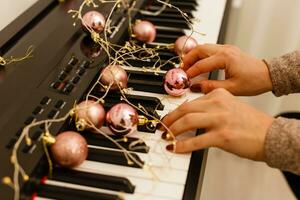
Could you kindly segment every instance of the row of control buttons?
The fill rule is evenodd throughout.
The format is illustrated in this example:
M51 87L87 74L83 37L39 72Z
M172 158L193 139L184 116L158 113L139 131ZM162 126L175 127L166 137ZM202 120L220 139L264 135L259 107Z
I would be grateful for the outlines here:
M52 100L48 97L46 96L40 101L40 105L39 105L32 111L33 117L32 115L27 118L24 122L24 125L28 125L32 123L36 118L38 115L42 114L45 109L45 106L48 106ZM60 109L64 108L66 102L62 100L58 100L55 104L54 106L55 108L50 111L47 115L49 119L52 119L57 117ZM30 138L34 141L38 140L42 135L45 126L46 125L42 124L38 127L40 127L40 129L35 131L35 132L30 133ZM6 148L10 149L14 146L18 139L21 135L24 127L21 127L16 133L14 138L10 140L6 146ZM21 150L25 153L29 153L33 152L37 145L33 144L31 145L27 145Z
M59 92L64 93L62 94L67 94L71 93L75 86L80 80L81 78L85 73L90 64L90 62L85 60L80 63L74 75L71 78L71 73L74 68L77 64L79 62L77 58L73 57L71 57L66 67L59 73L58 78L58 79L51 83L50 87L54 89Z

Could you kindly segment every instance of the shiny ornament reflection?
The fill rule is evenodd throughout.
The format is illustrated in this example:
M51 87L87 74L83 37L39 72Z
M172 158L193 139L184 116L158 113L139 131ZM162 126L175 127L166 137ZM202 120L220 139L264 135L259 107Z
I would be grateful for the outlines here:
M111 84L112 84L111 88L109 89L116 90L119 88L118 86L119 85L121 89L122 88L127 88L128 78L126 71L119 65L109 65L102 70L100 77L101 75L100 81L103 85L108 86Z
M182 56L183 56L189 52L194 48L197 46L197 42L194 38L187 36L181 36L176 40L174 49L177 55Z
M100 45L94 42L91 38L91 37L86 36L86 38L85 36L81 42L80 47L80 48L84 56L85 55L87 58L94 59L101 55L101 50L102 50Z
M135 108L125 103L119 103L112 107L107 113L106 117L106 121L107 125L109 128L115 135L122 136L132 133L137 130L138 118L138 114Z
M93 126L97 128L97 129L101 128L104 122L105 118L105 111L102 105L99 103L95 101L91 100L87 100L82 102L77 105L76 106L76 126L79 131L83 131L85 129L93 129Z
M96 11L90 11L86 13L85 13L82 19L83 19L82 25L84 30L88 29L86 27L90 28L91 29L97 33L101 33L103 30L105 26L106 21L104 16L100 13Z
M65 131L67 132L60 133L55 139L55 143L50 147L52 155L53 158L55 162L61 166L69 168L75 167L79 165L87 158L88 150L87 143L85 139L78 133L71 131Z
M168 71L165 76L164 85L165 90L169 95L174 96L180 96L186 93L189 87L190 82L189 81L189 77L188 79L186 72L179 68L175 68Z
M133 27L133 33L136 39L143 42L150 43L154 41L156 37L156 29L154 25L150 22L149 21L145 21L137 20L134 26Z

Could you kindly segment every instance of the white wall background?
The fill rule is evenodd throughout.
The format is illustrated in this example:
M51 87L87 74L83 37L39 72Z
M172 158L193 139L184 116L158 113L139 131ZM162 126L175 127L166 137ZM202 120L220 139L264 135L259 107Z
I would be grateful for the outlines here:
M38 0L0 0L0 30L1 30L11 22L18 16L24 12L27 9L35 2Z
M234 44L238 46L242 49L260 58L272 58L297 49L300 49L300 0L262 0L234 0L230 17L228 31L226 39L226 43ZM300 95L291 95L280 98L276 98L271 94L267 94L252 98L245 99L259 108L270 114L276 114L283 111L300 110Z

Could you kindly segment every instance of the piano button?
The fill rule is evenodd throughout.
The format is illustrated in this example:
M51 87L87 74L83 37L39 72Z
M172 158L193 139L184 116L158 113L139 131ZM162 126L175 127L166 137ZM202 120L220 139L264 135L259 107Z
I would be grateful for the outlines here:
M90 62L85 60L83 61L82 62L80 65L81 68L88 68L90 64Z
M28 117L24 123L26 125L27 125L31 124L34 120L35 118L33 116L29 116L31 117Z
M68 65L69 65L73 66L77 64L78 60L77 58L73 57L69 60Z
M43 108L41 106L37 106L32 113L35 115L38 115L42 113L43 112Z
M11 149L15 144L17 142L17 138L15 138L11 139L7 144L6 147L7 149Z
M51 101L52 100L48 97L46 96L41 100L40 104L43 105L48 105Z
M57 114L58 116L59 111L57 110L53 110L55 109L51 110L48 114L48 118L51 119L56 118Z
M67 76L68 74L66 72L62 71L59 75L59 77L58 75L59 80L63 81Z
M53 89L58 89L61 84L61 82L57 81L56 81L52 83L51 86Z
M73 68L73 66L71 65L67 65L63 70L67 73L71 72Z
M137 168L141 168L142 167L135 163L128 163L128 162L123 152L117 151L108 150L96 148L89 148L88 156L87 159L90 160L99 162L103 162L113 164L120 165ZM139 158L137 154L133 153L129 153L134 157L134 159L138 161L139 163L144 164L144 162Z
M65 94L68 94L73 90L74 86L72 83L67 83L63 90L61 91Z
M62 100L58 100L55 105L55 108L60 109L61 109L65 106L66 102Z
M19 137L20 136L21 136L23 129L24 128L20 128L16 133L15 136Z
M111 136L114 139L118 139L119 141L121 142L118 142L121 146L129 151L139 152L144 153L148 153L149 149L149 147L142 141L137 138L127 137L126 138L126 143L125 141L120 141L120 140L122 139L117 137ZM81 135L84 136L87 141L88 144L91 145L104 147L118 149L120 148L110 141L105 137L101 135L88 132L85 132ZM134 141L135 143L136 141L136 145L132 146L129 146L133 144L133 143ZM138 141L140 142L137 143L137 141Z
M33 134L30 134L30 138L35 141L36 140L38 140L41 136L43 132L40 130L36 130L38 131L33 132Z
M66 200L87 200L85 199L94 200L121 200L121 198L117 195L98 192L89 191L82 189L77 189L64 186L68 184L52 181L46 181L46 183L52 183L53 185L48 184L44 184L39 186L37 192L37 196L51 199ZM80 187L80 185L77 186Z
M71 81L73 84L77 84L79 82L80 78L80 76L77 76L73 77Z
M135 186L131 184L131 182L127 179L122 177L99 174L84 172L73 170L61 168L54 168L53 173L52 180L66 182L74 184L78 184L92 187L106 189L115 191L119 191L129 193L134 193Z
M27 145L21 150L25 153L32 153L36 147L36 145L34 144L30 145Z
M43 123L39 126L40 128L40 129L44 130L45 128L45 124Z
M80 76L81 76L85 73L85 69L83 68L79 68L76 73Z

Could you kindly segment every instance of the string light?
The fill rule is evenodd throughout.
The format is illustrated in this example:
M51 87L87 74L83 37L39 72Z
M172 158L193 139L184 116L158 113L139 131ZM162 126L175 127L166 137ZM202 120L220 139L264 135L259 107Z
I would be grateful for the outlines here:
M136 41L130 39L123 45L114 44L108 41L108 34L113 34L114 31L118 31L117 26L112 27L110 22L113 14L117 8L123 7L127 9L127 13L129 20L128 33L132 34L131 22L132 24L131 13L136 10L135 6L137 1L133 1L130 7L128 2L124 0L98 0L100 4L109 3L114 3L106 21L103 32L101 35L92 28L89 24L84 22L82 14L85 7L97 8L99 5L93 0L84 0L77 10L68 10L73 18L80 21L90 35L93 41L99 45L106 54L108 58L109 65L115 66L116 65L125 66L129 68L134 68L129 61L134 60L145 61L156 60L154 66L150 67L143 66L142 68L145 72L150 71L157 75L165 65L170 64L176 65L175 60L181 59L178 55L163 62L160 57L158 51L174 49L174 44L163 46L148 47L146 44L139 45ZM39 121L35 121L25 127L22 132L18 140L14 146L11 157L11 162L14 166L13 180L7 176L2 178L2 183L6 184L14 189L14 200L18 200L20 195L19 180L20 173L25 181L29 181L29 176L27 175L18 161L17 152L22 141L25 139L27 145L31 145L32 142L29 136L29 130L36 126L45 125L45 129L42 139L44 149L49 165L49 174L51 178L53 166L51 158L48 150L47 145L55 143L55 138L50 133L49 129L51 124L64 122L70 117L74 118L78 123L78 111L88 109L92 104L79 107L75 104L73 108L63 117L56 119L48 119ZM140 104L136 106L128 100L126 95L130 92L130 88L126 88L119 81L115 79L108 84L101 83L102 73L97 80L87 93L85 101L93 99L95 104L98 103L105 104L104 100L111 89L114 89L116 83L122 100L140 112L144 116L139 116L139 124L144 125L148 128L155 127L158 122L168 131L168 137L172 139L172 143L176 146L176 140L174 135L165 124L162 123L161 120L150 113ZM159 178L152 169L149 163L143 163L134 157L130 151L141 149L149 150L147 146L137 146L144 143L142 136L136 141L130 143L128 150L121 145L120 142L129 142L127 137L115 140L92 122L90 118L85 118L83 123L87 126L95 133L103 136L114 144L115 144L124 155L129 165L135 164L152 174L153 179L159 180ZM156 16L163 12L166 7L172 8L178 11L192 30L191 36L194 33L204 34L194 31L193 25L187 14L182 11L177 7L170 4L168 0L164 2L160 0L155 0L163 5L157 12L153 12L142 10L137 10L142 14ZM5 59L0 56L0 64L5 65L32 57L33 48L31 45L23 58L13 58ZM91 93L98 85L104 90L104 94L99 98ZM168 160L172 159L166 154L162 154ZM164 145L160 141L155 145ZM153 112L157 110L158 104ZM81 127L80 131L86 127ZM163 98L166 98L168 102L167 96Z

